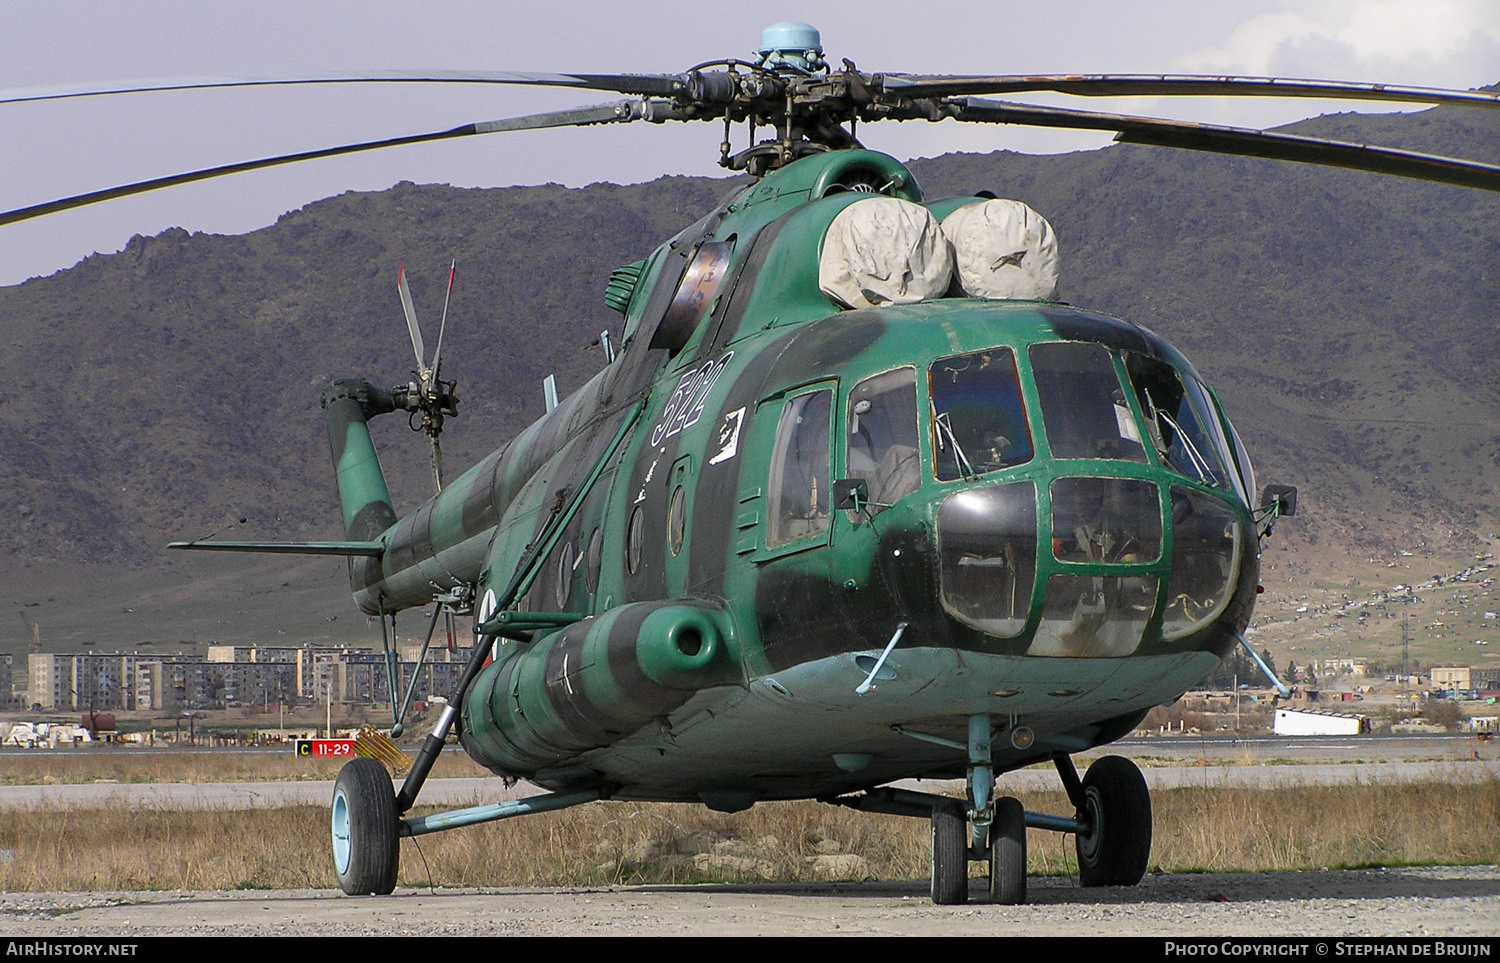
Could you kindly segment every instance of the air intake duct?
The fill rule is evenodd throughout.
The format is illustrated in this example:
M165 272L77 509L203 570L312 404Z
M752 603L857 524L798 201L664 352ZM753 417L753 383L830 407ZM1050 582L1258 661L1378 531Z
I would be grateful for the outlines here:
M740 680L739 662L731 651L730 620L719 608L699 603L655 601L629 604L575 624L509 654L485 669L470 688L463 709L463 743L471 758L495 772L511 775L528 775L589 750L609 746L651 724L666 725L666 717L701 689Z

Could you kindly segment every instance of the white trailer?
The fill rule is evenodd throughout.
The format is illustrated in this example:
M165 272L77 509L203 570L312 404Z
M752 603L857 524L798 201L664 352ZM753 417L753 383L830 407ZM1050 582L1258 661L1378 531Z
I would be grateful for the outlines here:
M21 722L12 726L0 745L24 748L57 748L64 743L73 746L91 743L93 740L88 730L80 726L51 723L33 723Z
M1278 735L1339 736L1367 733L1372 730L1367 716L1318 710L1277 708L1275 712L1273 732Z

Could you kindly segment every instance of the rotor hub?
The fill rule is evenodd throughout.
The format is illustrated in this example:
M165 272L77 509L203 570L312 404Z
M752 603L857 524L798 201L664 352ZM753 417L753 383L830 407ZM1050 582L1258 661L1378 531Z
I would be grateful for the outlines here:
M818 71L826 66L819 31L808 23L793 21L783 21L771 25L763 30L757 53L759 57L758 66L771 70L787 68L806 73Z

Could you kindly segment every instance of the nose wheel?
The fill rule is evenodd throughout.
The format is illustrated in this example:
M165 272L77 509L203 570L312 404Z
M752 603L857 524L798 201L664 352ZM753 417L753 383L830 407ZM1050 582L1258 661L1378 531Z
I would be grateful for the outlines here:
M373 759L360 758L347 763L341 770L336 781L331 814L332 847L336 872L341 891L349 895L390 895L396 884L399 855L399 821L392 782L384 767Z
M969 719L968 807L948 798L935 802L932 809L931 899L937 905L956 905L968 901L968 863L971 858L989 861L989 902L1006 906L1025 903L1027 863L1026 836L1026 812L1015 797L992 798L995 780L991 752L991 721L988 715L978 714Z
M1027 902L1028 828L1075 835L1081 886L1136 886L1146 874L1152 841L1152 814L1149 790L1140 769L1125 757L1107 756L1095 761L1081 780L1068 754L1054 751L1052 758L1074 811L1073 817L1026 811L1017 798L994 798L995 773L990 744L992 733L989 715L970 716L968 744L906 729L897 730L916 738L969 752L968 793L966 800L887 787L855 796L829 798L824 801L868 811L908 816L927 816L931 822L931 900L941 906L968 902L968 861L989 861L989 903L1016 906Z
M1012 797L1003 797L995 802L993 815L989 828L989 903L1001 905L1020 905L1026 902L1027 873L1026 813L1020 801ZM968 900L968 865L971 853L968 843L968 820L962 804L955 799L935 805L932 812L931 900L938 905L962 905Z
M956 799L938 803L932 808L931 825L931 900L936 905L958 905L966 902L968 893L968 860L967 819L962 805Z
M1012 797L1004 797L996 801L994 817L990 827L989 864L989 902L1000 905L1021 905L1026 902L1027 888L1027 844L1025 810L1020 801Z

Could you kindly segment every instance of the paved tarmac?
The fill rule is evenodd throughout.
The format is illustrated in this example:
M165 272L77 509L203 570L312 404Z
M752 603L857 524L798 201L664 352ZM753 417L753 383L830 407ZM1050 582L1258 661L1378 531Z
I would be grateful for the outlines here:
M204 783L200 784L115 784L0 786L0 809L73 809L117 806L135 809L179 810L275 808L300 805L328 806L333 794L333 781ZM1288 765L1198 765L1144 768L1145 778L1150 789L1245 787L1262 788L1303 785L1382 784L1431 780L1471 782L1500 778L1500 761L1442 761ZM500 778L468 778L428 780L419 798L423 805L454 807L521 798L548 791L523 781L507 789ZM1059 790L1059 778L1051 768L1032 768L1002 775L997 782L1001 794ZM905 780L897 786L962 796L963 782Z

